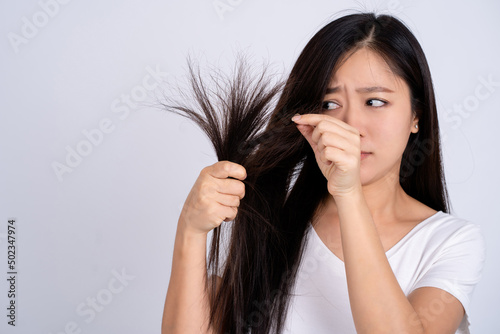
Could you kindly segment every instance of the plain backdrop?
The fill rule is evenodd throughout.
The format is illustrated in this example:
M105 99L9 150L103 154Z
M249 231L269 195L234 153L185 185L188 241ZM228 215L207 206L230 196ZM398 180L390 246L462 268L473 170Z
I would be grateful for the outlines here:
M192 122L148 105L161 90L185 79L187 54L222 69L232 67L235 51L244 50L256 64L267 60L286 76L308 39L326 23L350 9L394 14L408 25L422 44L431 68L440 116L446 174L454 214L479 224L487 241L488 255L482 280L477 287L472 302L471 320L473 333L499 333L498 310L500 271L500 214L497 206L500 196L498 129L500 122L500 38L500 1L325 1L201 0L189 1L129 0L99 1L26 0L0 3L0 269L0 333L159 333L165 295L168 286L177 220L185 199L202 168L217 161L206 136ZM8 326L7 227L9 217L16 219L17 266L16 297L16 327Z

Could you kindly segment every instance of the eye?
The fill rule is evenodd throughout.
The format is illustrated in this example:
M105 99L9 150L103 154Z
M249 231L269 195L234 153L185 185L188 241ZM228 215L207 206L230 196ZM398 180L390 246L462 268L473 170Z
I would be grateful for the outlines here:
M380 107L384 106L387 102L379 99L370 99L365 103L369 106L376 107Z
M327 110L332 110L336 109L340 107L336 102L330 101L324 101L322 105L322 109Z

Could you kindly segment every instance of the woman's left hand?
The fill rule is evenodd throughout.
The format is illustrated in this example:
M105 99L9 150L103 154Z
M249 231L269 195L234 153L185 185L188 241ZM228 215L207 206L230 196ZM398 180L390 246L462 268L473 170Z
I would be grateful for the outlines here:
M360 173L360 158L361 154L360 143L360 134L357 129L334 117L324 114L303 114L299 119L293 118L292 120L296 123L299 130L312 147L319 167L328 182L328 191L334 198L345 195L361 188Z

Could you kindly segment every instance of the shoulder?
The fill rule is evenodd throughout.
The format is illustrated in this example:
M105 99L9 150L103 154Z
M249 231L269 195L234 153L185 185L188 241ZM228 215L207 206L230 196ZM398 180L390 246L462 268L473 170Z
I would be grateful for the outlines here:
M428 269L433 268L441 274L445 272L460 272L464 271L460 276L467 277L476 281L479 279L485 260L486 254L486 244L480 226L465 219L460 218L448 213L440 211L422 222L415 241L417 246L421 248L422 263Z
M411 291L421 287L436 287L448 292L457 298L463 305L466 313L469 313L470 299L475 286L481 280L486 253L486 246L480 226L467 220L440 211L423 222L416 245L422 249L418 263L419 269L412 287Z
M395 247L389 251L388 255L397 254L407 257L418 257L420 265L429 268L438 263L453 263L460 265L466 262L472 262L476 264L482 264L485 258L486 250L485 240L479 225L467 220L442 211L439 211L419 222Z
M484 238L482 234L481 227L477 224L465 219L460 218L452 214L439 211L421 223L426 231L429 238L442 244L443 243L460 244L466 241L474 242L478 246L484 247Z

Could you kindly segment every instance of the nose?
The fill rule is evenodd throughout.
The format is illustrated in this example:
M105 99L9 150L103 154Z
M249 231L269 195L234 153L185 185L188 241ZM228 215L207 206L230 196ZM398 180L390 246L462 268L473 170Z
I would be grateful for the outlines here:
M358 108L352 105L353 104L349 104L345 106L344 107L340 116L340 120L355 128L360 132L362 138L364 135L364 130L363 119L360 108Z

